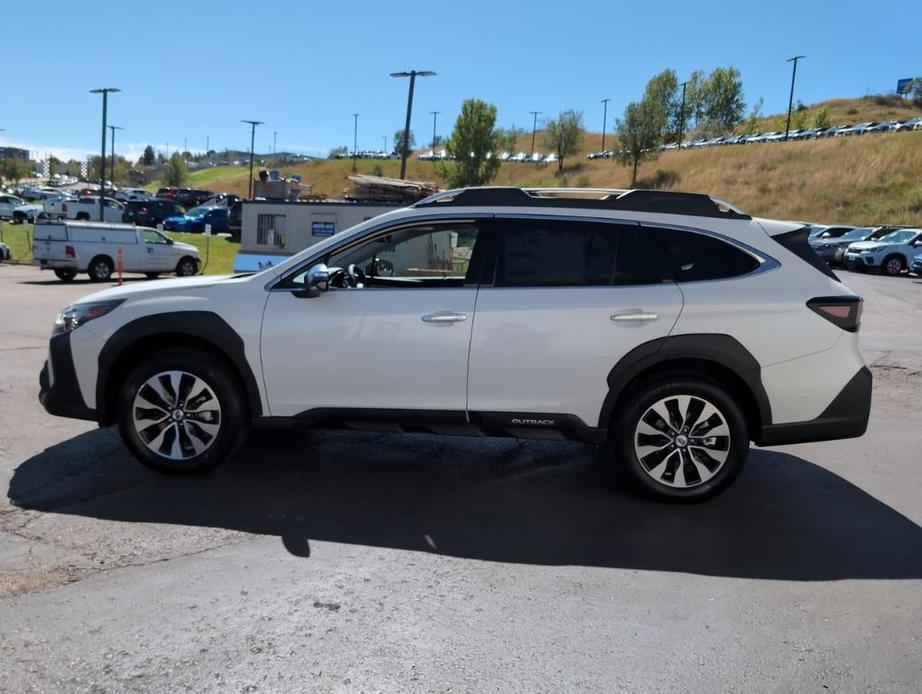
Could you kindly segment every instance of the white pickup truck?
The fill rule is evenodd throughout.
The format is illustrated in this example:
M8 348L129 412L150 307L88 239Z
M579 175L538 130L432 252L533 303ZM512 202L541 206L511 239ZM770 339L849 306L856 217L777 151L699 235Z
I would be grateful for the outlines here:
M62 207L65 218L86 221L99 221L99 198L95 196L85 196L72 201L66 201ZM121 203L111 198L103 198L103 218L103 222L118 223L123 222L124 207Z
M195 246L174 241L155 229L124 224L79 222L64 220L59 222L40 223L36 225L33 238L33 263L44 269L51 269L61 281L71 281L79 272L86 272L91 280L100 282L109 280L118 267L119 253L121 248L122 272L143 273L152 279L164 273L175 273L178 277L197 274L200 258L198 250Z

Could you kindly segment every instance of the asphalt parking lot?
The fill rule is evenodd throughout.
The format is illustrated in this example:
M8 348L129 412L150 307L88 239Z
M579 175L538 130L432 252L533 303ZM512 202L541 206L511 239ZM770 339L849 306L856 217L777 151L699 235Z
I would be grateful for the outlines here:
M63 305L100 287L80 280L66 286L33 268L0 265L0 500L0 678L4 691L389 691L818 691L918 691L922 669L922 279L840 273L866 299L861 341L876 380L870 429L863 439L752 451L748 466L730 492L701 506L677 507L640 500L607 475L593 450L580 444L325 432L259 435L235 458L206 478L167 478L150 472L131 459L113 430L47 415L37 401L37 381L53 319Z

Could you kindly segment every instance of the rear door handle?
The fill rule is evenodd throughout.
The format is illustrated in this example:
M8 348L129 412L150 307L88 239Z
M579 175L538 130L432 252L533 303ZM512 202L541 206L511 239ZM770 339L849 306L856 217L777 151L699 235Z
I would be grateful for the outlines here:
M439 311L423 315L420 319L424 322L431 323L449 323L462 322L467 320L467 314L456 313L447 311Z
M617 322L646 322L658 320L658 315L650 312L627 312L610 315L610 320Z

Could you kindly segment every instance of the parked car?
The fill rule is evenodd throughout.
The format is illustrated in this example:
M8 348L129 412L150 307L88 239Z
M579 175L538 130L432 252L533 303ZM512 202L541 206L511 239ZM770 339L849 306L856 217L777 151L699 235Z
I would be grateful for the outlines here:
M228 219L228 231L231 237L236 241L240 241L242 233L242 214L243 200L238 200L230 207Z
M145 201L130 201L126 203L122 221L136 224L140 226L149 226L154 227L163 223L166 218L184 214L186 209L173 200L153 198Z
M12 219L14 210L24 205L25 201L21 198L10 194L0 194L0 219Z
M66 211L65 207L67 203L76 201L75 197L62 193L56 196L50 196L44 199L42 203L43 211L39 218L48 219L57 219L66 217Z
M86 196L66 201L64 201L62 208L65 218L83 221L98 221L100 210L100 198L96 196ZM102 198L103 222L121 222L124 214L124 205L113 198Z
M910 267L910 271L918 276L922 276L922 252L913 257Z
M338 233L262 272L232 277L206 277L109 290L81 298L64 309L56 321L39 397L48 412L118 426L125 445L140 461L159 471L191 473L213 468L241 445L251 426L318 426L576 439L597 444L610 441L610 457L640 489L657 498L688 502L709 498L731 485L743 466L751 443L774 445L862 436L868 423L872 377L857 348L861 301L809 250L803 225L754 218L706 195L657 191L576 191L566 200L559 190L477 188L443 192ZM318 341L330 347L314 359L304 349Z
M123 188L114 194L114 198L121 202L126 202L134 200L146 200L153 197L151 193L143 189L135 188Z
M878 227L857 227L840 236L827 238L822 235L810 239L810 244L819 256L830 265L841 264L844 260L844 255L848 246L855 242L876 240L894 230L893 226L880 226Z
M15 223L33 223L39 219L44 213L44 205L40 202L34 202L32 203L25 203L13 209L12 214L12 221Z
M199 250L193 245L176 242L154 229L122 224L65 221L36 224L33 240L33 263L44 269L51 269L61 281L71 281L78 273L86 272L93 281L107 281L117 269L118 257L121 249L123 272L143 273L150 277L175 272L179 277L197 274L199 261Z
M180 188L175 197L176 202L188 209L196 207L201 205L214 196L214 192L206 190L185 188Z
M12 255L10 247L6 244L0 241L0 260L7 261L11 260Z
M163 225L166 230L196 233L204 233L206 225L211 225L211 234L226 233L228 229L229 209L224 206L201 206L191 209L183 215L171 216L164 220Z
M910 267L910 262L922 247L922 229L903 228L892 231L876 240L856 242L848 246L844 255L844 261L847 269L872 269L891 276L897 276Z

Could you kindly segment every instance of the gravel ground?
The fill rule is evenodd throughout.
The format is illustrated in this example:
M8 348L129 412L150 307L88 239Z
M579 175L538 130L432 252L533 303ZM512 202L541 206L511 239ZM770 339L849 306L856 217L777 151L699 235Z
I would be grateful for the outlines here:
M863 439L752 451L748 466L733 489L709 503L686 508L641 501L610 477L593 449L578 444L327 432L256 436L235 459L205 478L174 479L149 472L131 459L112 430L46 415L35 398L52 319L63 304L98 288L88 283L62 284L33 268L0 265L0 482L7 491L0 503L0 687L9 692L581 691L918 691L922 675L922 459L922 281L842 273L844 280L867 298L861 341L876 378L871 428Z

